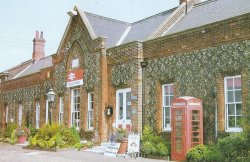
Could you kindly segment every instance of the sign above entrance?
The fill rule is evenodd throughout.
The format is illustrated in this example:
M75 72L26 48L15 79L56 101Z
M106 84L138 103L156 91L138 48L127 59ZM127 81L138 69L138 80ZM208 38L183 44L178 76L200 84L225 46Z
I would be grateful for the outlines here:
M83 85L83 69L75 69L77 70L72 70L67 73L67 87L72 87L76 86Z

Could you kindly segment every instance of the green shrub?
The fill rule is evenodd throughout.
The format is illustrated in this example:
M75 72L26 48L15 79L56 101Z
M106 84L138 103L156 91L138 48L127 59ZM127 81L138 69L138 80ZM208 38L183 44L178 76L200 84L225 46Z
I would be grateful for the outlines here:
M147 125L144 128L143 134L142 137L142 141L141 152L146 155L150 155L151 154L153 155L166 156L170 154L170 144L163 140L163 138L153 130L153 128Z
M39 130L34 127L31 127L29 128L30 132L30 136L35 136L35 135L38 131Z
M246 134L242 133L235 133L225 138L221 139L218 140L218 147L222 153L223 159L225 161L229 162L238 161L242 161L246 160L249 156L249 151L250 149L248 140Z
M186 157L189 162L220 162L221 160L221 153L216 146L196 145L198 146L196 146L192 148L187 152Z
M160 156L167 156L169 154L168 149L166 145L167 144L165 144L162 142L161 142L157 144L156 147L157 151Z
M62 126L56 125L46 125L38 130L38 131L34 136L34 137L29 138L29 146L32 147L51 148L59 148L72 147L76 144L80 142L80 139L78 131L74 128L66 128Z
M11 138L11 135L13 131L14 130L19 126L15 123L8 123L6 128L5 131L4 135L5 133L5 138Z

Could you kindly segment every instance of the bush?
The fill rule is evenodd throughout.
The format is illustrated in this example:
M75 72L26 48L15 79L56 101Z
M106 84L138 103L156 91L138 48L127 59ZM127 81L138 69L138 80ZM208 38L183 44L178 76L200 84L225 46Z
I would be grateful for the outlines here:
M218 140L218 148L221 150L224 162L225 161L231 162L234 161L241 161L246 160L249 156L249 152L250 148L247 136L243 133L234 133L236 134L231 134L231 135L225 138L221 139Z
M189 162L220 162L221 160L221 153L216 146L196 145L198 146L196 146L192 148L187 152L186 157Z
M5 134L5 138L11 138L11 135L13 131L14 130L19 126L15 123L8 123L6 128L5 131L4 136Z
M62 126L56 125L47 125L38 130L38 131L34 136L34 137L29 138L29 146L32 147L51 148L61 148L72 147L81 141L80 140L80 139L78 131L73 127L74 128L66 128Z
M147 125L144 128L143 134L142 137L142 141L141 152L146 155L151 155L149 154L155 155L166 156L170 154L170 144L163 140L163 138L155 132L154 132L153 128Z

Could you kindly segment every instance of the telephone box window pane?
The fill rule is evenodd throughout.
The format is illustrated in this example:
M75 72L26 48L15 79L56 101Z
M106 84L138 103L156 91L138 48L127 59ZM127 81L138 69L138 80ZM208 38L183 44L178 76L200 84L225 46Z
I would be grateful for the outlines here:
M242 94L241 90L237 90L236 92L235 90L235 102L241 102L242 100Z
M241 104L236 104L236 115L242 115L242 108Z
M235 115L235 105L233 104L228 104L228 115Z
M229 91L227 92L228 94L227 96L227 100L230 104L230 102L234 102L233 91Z

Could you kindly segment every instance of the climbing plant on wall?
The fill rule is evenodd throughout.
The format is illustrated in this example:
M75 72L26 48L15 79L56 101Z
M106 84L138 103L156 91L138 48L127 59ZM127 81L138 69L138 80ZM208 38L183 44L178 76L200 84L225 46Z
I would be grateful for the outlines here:
M222 45L217 47L209 48L204 49L172 56L149 60L146 69L146 108L147 122L151 124L155 124L157 120L156 117L156 112L160 109L156 107L157 97L156 99L157 94L156 87L157 83L166 82L166 78L174 79L174 84L179 86L175 86L176 91L179 96L192 96L203 99L204 117L204 124L205 138L213 137L214 129L211 129L211 126L214 126L214 121L215 101L213 91L216 86L216 74L219 73L223 74L233 72L239 72L245 67L250 66L250 60L249 62L250 52L250 41L242 41L234 43Z

